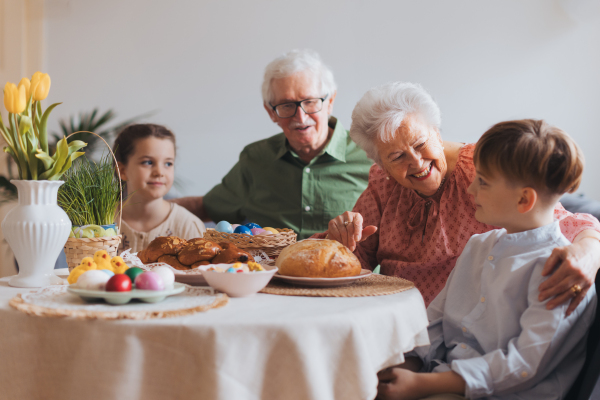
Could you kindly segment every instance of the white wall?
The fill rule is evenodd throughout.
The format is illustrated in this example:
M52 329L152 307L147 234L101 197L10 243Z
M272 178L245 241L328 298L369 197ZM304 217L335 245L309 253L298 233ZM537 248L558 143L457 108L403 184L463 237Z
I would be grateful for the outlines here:
M46 37L45 68L52 78L51 102L65 102L53 112L54 119L94 107L114 108L123 119L152 110L160 110L151 120L171 127L179 141L177 173L186 183L184 194L204 194L232 167L244 145L279 132L262 107L260 87L264 66L280 53L293 48L314 48L333 69L339 88L334 113L348 129L353 106L368 88L392 80L418 81L431 92L441 107L443 134L446 140L473 142L491 125L502 120L526 117L544 118L569 132L583 148L588 160L581 191L600 200L600 157L596 156L600 142L597 130L600 101L600 24L593 6L580 12L581 20L573 20L557 0L513 0L481 1L473 0L401 1L309 0L288 2L271 0L200 1L96 0L45 0ZM575 11L598 0L563 0Z

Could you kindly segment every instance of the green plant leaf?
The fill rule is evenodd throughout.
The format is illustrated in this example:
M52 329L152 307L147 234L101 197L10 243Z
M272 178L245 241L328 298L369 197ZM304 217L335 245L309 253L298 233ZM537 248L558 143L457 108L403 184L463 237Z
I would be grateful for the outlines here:
M38 176L38 159L35 155L37 150L37 139L33 131L29 131L26 137L29 156L29 162L28 160L29 169L33 180L37 180Z
M57 143L57 149L55 154L56 158L54 163L51 169L43 173L39 178L40 179L56 180L57 178L52 179L57 173L58 175L69 158L68 155L68 145L65 137Z
M74 152L74 153L70 155L71 161L75 161L78 158L86 154L84 153L86 152Z
M4 131L3 132L3 134L7 132L7 130L3 122L2 116L0 112L0 130Z
M43 151L48 152L47 128L47 124L48 118L51 112L54 108L63 103L54 103L46 109L40 121L38 128L39 133L40 137L40 146Z
M69 143L68 151L68 155L70 156L75 152L80 149L88 145L84 142L80 140L74 140Z
M19 174L21 179L25 180L29 179L28 168L27 169L28 160L25 151L25 143L23 143L23 139L18 133L18 131L15 125L15 118L11 117L15 114L9 113L9 118L10 128L13 135L14 146L16 161L19 168Z
M30 117L22 115L20 119L19 124L19 130L21 135L24 136L28 133L32 126L32 121Z
M40 149L38 149L38 151L35 155L35 157L42 161L45 170L51 169L52 166L55 161L54 160L54 159Z
M22 178L23 174L21 170L21 163L15 152L12 148L8 147L4 147L4 151L12 156L12 157L17 165L18 169L18 176Z
M41 101L37 101L39 102L36 102L36 115L37 115L40 120L42 115L43 114L42 111Z
M105 225L114 223L120 201L119 182L115 175L111 155L107 154L100 159L98 163L90 161L86 156L74 162L72 168L65 172L62 178L65 182L58 190L58 203L65 211L74 225Z
M9 146L12 148L14 147L14 143L13 141L12 134L8 131L4 125L1 125L0 128L0 132L2 136ZM1 115L0 117L0 123L1 121Z

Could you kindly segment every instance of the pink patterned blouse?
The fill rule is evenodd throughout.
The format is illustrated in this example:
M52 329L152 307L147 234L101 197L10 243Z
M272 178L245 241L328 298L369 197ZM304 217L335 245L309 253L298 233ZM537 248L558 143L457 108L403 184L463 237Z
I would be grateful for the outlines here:
M462 147L454 170L437 193L429 198L422 198L413 191L402 186L393 179L387 179L387 175L376 164L371 167L368 186L355 205L353 211L362 214L364 221L363 226L374 225L379 228L377 233L360 243L355 252L364 268L372 269L379 264L382 274L401 277L412 281L422 294L427 306L434 299L444 286L449 275L468 240L474 234L487 232L495 227L479 222L474 218L475 206L472 196L466 192L475 175L473 160L474 143ZM587 214L571 214L558 203L555 209L555 218L560 220L561 232L571 241L584 230L589 229L600 231L600 224L596 218Z

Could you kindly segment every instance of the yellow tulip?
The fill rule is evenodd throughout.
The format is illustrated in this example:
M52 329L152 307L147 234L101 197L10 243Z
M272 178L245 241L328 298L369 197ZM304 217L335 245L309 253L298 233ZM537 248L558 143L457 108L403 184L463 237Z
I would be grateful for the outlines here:
M30 86L31 86L29 79L25 77L26 78L22 78L19 84L20 87L22 85L26 87L26 97L28 101L31 96Z
M40 101L45 99L48 95L50 88L51 82L50 78L48 74L44 74L38 71L32 76L31 83L31 92L34 101Z
M29 95L31 96L36 89L40 81L43 74L42 73L38 71L39 72L34 73L31 79L30 86L30 90Z
M17 114L22 112L25 110L27 102L27 96L26 98L27 90L25 84L20 83L18 88L14 83L7 82L4 89L4 104L8 112Z

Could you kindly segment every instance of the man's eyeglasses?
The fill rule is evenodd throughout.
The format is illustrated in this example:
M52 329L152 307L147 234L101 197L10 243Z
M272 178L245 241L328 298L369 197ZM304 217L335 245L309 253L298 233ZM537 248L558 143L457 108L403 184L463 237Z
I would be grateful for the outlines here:
M279 118L290 118L295 116L299 105L306 114L313 114L318 112L322 110L323 103L328 96L327 94L324 98L314 98L296 102L290 102L281 104L274 106L270 105Z

